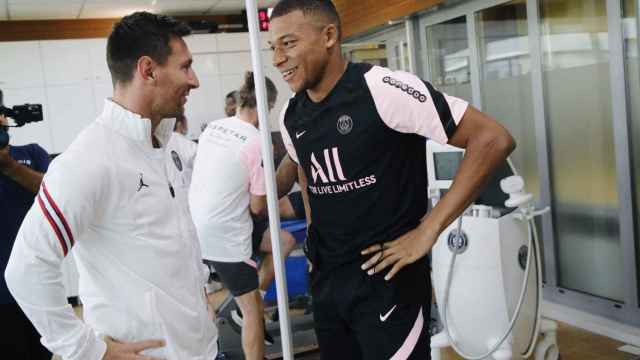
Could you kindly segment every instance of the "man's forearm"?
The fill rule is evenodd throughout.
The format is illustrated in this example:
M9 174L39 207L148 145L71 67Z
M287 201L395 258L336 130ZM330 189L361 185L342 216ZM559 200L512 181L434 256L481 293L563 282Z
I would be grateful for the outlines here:
M308 192L307 181L306 176L304 172L300 166L297 167L298 175L298 181L301 189L301 193L305 210L305 214L307 225L311 224L311 211L309 203Z
M63 283L61 266L63 258L60 250L51 244L59 240L50 232L42 232L49 225L43 217L39 208L34 206L28 213L24 220L16 239L4 273L7 287L16 301L43 338L43 342L49 350L67 359L74 360L101 359L106 349L106 344L95 335L92 329L78 318L68 304Z
M44 175L42 173L35 171L28 167L19 163L14 160L12 164L2 170L3 174L17 183L29 191L33 193L37 193L38 191Z
M439 233L445 229L452 222L482 193L494 172L513 150L515 145L510 137L494 137L489 136L475 138L467 144L466 152L450 189L429 214L421 226L428 228Z
M288 155L283 158L283 159L279 165L276 174L276 179L278 195L278 200L286 195L287 195L295 183L298 177L297 170L297 164L290 159Z

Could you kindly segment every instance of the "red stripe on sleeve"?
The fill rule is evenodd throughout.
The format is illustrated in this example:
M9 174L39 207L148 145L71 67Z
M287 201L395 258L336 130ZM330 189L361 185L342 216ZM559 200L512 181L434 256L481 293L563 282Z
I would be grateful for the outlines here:
M74 239L72 233L68 224L64 216L50 195L44 182L42 182L42 187L44 191L46 197L49 203L52 207L56 213L58 217L62 223L65 229L67 235L70 241L70 245L74 247Z
M56 235L63 250L63 255L66 256L68 252L68 250L65 242L60 231L60 230L55 222L52 218L45 206L43 201L40 195L38 193L37 199L40 207L43 213L52 227Z

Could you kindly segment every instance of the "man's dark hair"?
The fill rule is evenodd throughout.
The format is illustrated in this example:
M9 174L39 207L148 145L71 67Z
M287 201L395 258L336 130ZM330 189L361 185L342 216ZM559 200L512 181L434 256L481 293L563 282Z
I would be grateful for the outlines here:
M235 90L230 92L225 96L225 99L230 98L231 98L235 101L233 102L237 102L238 92L239 91Z
M148 56L160 64L164 64L171 53L169 42L174 37L182 37L190 34L191 30L187 24L178 21L171 17L143 12L135 12L123 18L115 24L107 44L107 62L114 84L118 82L127 83L132 79L138 59L143 56Z
M1 89L0 90L0 106L4 106L3 97L3 93Z
M336 9L331 0L281 0L274 6L271 16L271 20L288 14L294 11L298 10L302 11L305 16L323 16L329 23L333 23L337 27L339 40L342 36L342 32L340 18Z

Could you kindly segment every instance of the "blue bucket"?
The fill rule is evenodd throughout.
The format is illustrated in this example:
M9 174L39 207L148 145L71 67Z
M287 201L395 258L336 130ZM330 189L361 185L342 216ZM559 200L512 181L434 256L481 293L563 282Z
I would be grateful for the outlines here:
M306 220L289 220L281 222L281 229L285 230L291 233L295 238L297 243L303 243L306 237Z
M307 294L309 291L307 260L305 256L290 256L285 259L285 267L289 300L295 296ZM274 280L268 289L264 299L269 302L276 301L276 288L275 290L276 281Z

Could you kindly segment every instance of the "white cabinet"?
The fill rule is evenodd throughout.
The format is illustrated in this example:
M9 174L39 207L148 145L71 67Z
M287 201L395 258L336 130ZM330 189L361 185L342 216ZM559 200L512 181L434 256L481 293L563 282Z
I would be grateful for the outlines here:
M251 71L252 69L251 55L250 52L244 51L242 52L222 53L219 55L220 73L223 74L243 74L247 71Z
M215 34L194 34L184 38L187 45L192 54L207 53L214 53L218 51L217 38Z
M83 84L73 85L53 86L47 87L48 103L48 108L47 113L52 132L54 151L59 153L64 151L69 145L86 126L95 120L96 109L92 86L89 82Z
M272 64L272 53L270 50L262 51L262 58L265 75L273 81L278 91L278 97L275 105L269 117L270 119L270 126L272 131L279 131L279 118L283 105L290 99L293 94L288 84L283 80L282 75Z
M221 33L217 35L218 52L226 52L249 51L250 49L250 42L249 38L248 33Z
M38 41L26 41L22 42L0 42L0 88L4 89L11 88L35 87L44 85L44 79L39 46Z
M198 78L203 77L217 75L220 73L219 68L219 62L218 55L214 54L193 54L193 62L192 66Z
M185 108L189 131L188 137L193 139L198 138L201 132L201 126L211 121L225 117L223 110L223 98L224 94L220 94L220 78L217 76L204 76L200 78L200 88L192 90L188 98Z
M37 142L51 153L64 151L81 130L94 120L102 111L105 99L113 96L113 88L106 60L107 38L98 39L29 41L21 42L0 42L0 87L5 93L5 104L42 103L44 110L44 121L11 131L12 143L19 144ZM186 114L190 123L189 136L195 138L199 136L201 124L224 117L224 97L228 92L239 89L242 84L245 72L252 70L249 35L245 33L222 33L218 34L196 34L184 38L194 57L193 67L200 82L200 88L191 92L186 105ZM278 115L284 102L290 97L291 92L279 73L271 64L271 55L267 43L268 33L261 33L260 39L265 74L273 80L279 92L278 101L270 116L271 127L276 130Z
M45 82L47 86L72 84L89 81L91 76L91 72L88 47L90 40L55 40L51 41L41 41L42 57L44 68Z
M102 38L100 39L89 39L86 43L89 54L90 70L93 89L95 112L93 117L96 118L102 111L104 107L104 100L113 96L113 86L110 72L108 68L106 57L107 38Z
M225 52L248 51L251 49L249 35L248 33L218 33L217 36L218 52ZM269 38L268 32L261 32L259 38L259 42L261 49L265 49L269 48L268 42Z
M85 41L89 56L89 70L91 79L95 82L111 82L111 76L108 67L106 57L106 53L107 39L89 39Z
M230 74L226 75L220 75L220 84L221 94L224 98L229 92L239 90L243 83L244 79L244 74Z
M104 108L104 104L106 99L113 97L113 86L111 82L94 82L93 86L94 88L94 92L93 94L94 98L95 110L96 112L94 118L101 114Z

